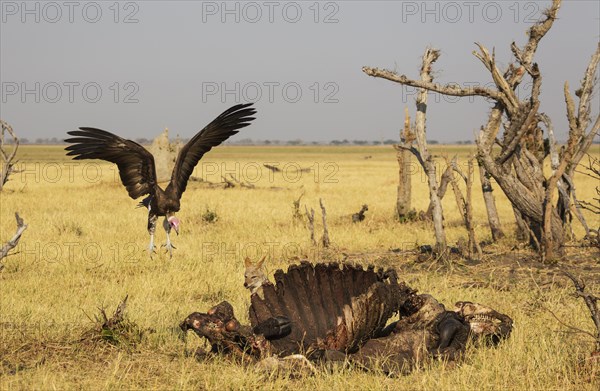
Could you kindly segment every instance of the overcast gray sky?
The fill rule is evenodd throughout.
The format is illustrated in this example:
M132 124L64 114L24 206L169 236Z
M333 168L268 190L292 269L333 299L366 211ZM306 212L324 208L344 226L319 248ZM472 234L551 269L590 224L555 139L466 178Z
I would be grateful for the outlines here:
M238 102L257 101L258 119L235 138L325 141L336 139L358 139L375 140L397 138L405 105L414 113L415 91L387 81L367 77L360 69L365 65L393 69L416 79L420 58L427 44L443 51L434 68L437 82L482 85L492 79L472 53L475 40L495 49L497 61L504 67L510 60L510 44L514 39L521 46L526 40L525 30L539 18L551 1L303 1L291 2L269 1L245 2L200 1L55 1L1 1L0 41L1 118L11 123L21 137L64 137L66 132L82 125L102 128L129 138L153 137L165 128L188 139L226 108ZM557 132L564 140L566 125L562 87L566 79L574 92L600 37L600 1L564 1L555 25L542 42L536 58L543 75L542 110L553 118ZM442 98L431 93L428 114L428 138L447 142L472 139L475 131L484 122L490 103L477 98ZM597 92L593 112L598 113L599 103Z

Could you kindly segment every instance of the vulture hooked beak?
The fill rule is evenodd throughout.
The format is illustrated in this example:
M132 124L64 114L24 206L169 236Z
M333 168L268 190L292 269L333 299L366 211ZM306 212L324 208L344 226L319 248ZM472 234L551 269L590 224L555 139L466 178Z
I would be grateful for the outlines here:
M172 229L174 229L177 235L179 234L179 226L180 222L178 218L174 216L172 216L168 218L168 221Z

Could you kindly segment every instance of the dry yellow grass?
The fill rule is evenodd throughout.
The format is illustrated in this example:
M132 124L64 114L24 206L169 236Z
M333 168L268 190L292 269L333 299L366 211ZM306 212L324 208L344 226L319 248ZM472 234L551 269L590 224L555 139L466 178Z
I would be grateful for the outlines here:
M424 223L399 224L394 217L397 177L395 153L391 147L220 147L206 156L194 175L214 182L230 172L258 188L209 189L197 182L191 183L182 199L181 234L173 238L176 249L172 260L162 253L150 260L145 251L148 240L145 209L137 209L121 185L114 167L102 162L74 162L67 160L60 147L25 146L20 151L21 170L0 195L0 240L6 241L15 230L13 213L18 210L28 225L16 254L4 259L5 269L0 275L1 387L5 389L125 389L148 388L177 389L533 389L538 390L597 389L598 381L583 364L592 347L589 337L572 333L553 318L548 309L573 326L589 330L593 327L584 304L573 297L570 282L554 275L551 269L539 266L526 250L514 250L512 209L499 191L495 192L502 222L509 237L499 244L488 247L486 259L478 266L416 264L414 255L381 255L389 249L410 250L433 241L432 227ZM343 369L300 380L264 377L251 370L220 359L201 363L185 353L202 343L192 334L182 342L177 324L192 311L203 311L224 299L232 303L240 320L247 321L248 294L243 287L243 257L257 258L266 253L269 274L304 257L312 261L338 259L360 252L363 262L395 267L410 285L450 306L457 300L479 301L513 317L517 325L511 338L498 348L472 351L466 361L452 370L439 363L397 379L351 369ZM103 305L111 310L129 293L128 318L147 331L141 343L128 349L80 341L80 336L94 324L89 318ZM305 192L300 205L315 208L317 237L321 232L319 197L326 206L333 249L325 251L312 247L304 223L293 219L292 202ZM466 235L451 191L443 201L448 240L451 244ZM486 215L476 178L474 211L479 241L489 239ZM426 209L428 201L425 176L417 168L413 177L413 199L416 210ZM576 180L579 199L592 199L596 182L579 174ZM599 261L579 249L571 249L572 265L583 261L595 271ZM463 162L473 148L440 146L433 153L455 155ZM368 203L367 219L361 224L352 224L350 215ZM218 220L210 224L201 218L207 209L216 212ZM262 163L278 163L285 175L268 171ZM599 290L598 273L588 283L591 289ZM315 171L297 176L297 167L312 167ZM598 216L586 215L592 227L600 226ZM157 243L164 243L164 231L158 228ZM464 288L463 283L479 282L482 287ZM505 254L501 264L490 253ZM575 223L576 234L581 238L583 230Z

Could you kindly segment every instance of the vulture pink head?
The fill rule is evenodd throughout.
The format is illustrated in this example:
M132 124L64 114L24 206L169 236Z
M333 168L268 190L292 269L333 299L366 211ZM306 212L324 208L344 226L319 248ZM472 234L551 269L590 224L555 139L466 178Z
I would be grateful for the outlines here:
M179 219L175 216L171 216L169 217L168 218L168 222L170 225L172 229L174 229L178 236L179 231L179 227L180 223Z

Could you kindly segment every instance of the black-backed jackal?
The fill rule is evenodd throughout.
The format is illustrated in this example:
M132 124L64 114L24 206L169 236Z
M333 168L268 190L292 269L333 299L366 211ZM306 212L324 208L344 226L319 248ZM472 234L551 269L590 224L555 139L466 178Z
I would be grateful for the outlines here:
M251 295L257 293L262 297L262 286L265 285L270 284L270 282L262 267L265 259L264 255L259 262L253 263L247 256L245 259L245 272L244 276L245 278L244 287L250 290Z

